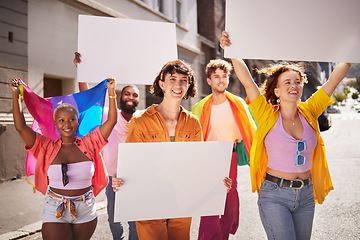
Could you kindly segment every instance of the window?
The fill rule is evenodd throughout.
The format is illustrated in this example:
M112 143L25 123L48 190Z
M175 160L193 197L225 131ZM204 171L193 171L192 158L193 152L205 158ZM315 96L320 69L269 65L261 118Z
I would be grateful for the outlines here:
M62 90L62 80L60 79L51 78L47 77L44 77L44 98L57 96L61 96L63 95Z
M157 0L157 7L159 12L164 13L164 4L163 0Z
M181 12L182 4L181 0L176 0L176 21L177 23L181 23L182 18L181 17Z
M9 42L13 42L13 32L9 32L8 35L8 40Z

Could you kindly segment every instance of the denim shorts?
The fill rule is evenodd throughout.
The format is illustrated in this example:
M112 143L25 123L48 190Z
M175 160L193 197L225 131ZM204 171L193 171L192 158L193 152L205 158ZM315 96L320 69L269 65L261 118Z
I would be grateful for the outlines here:
M56 212L57 208L61 203L58 198L54 198L46 194L46 198L44 203L43 212L43 223L51 222L58 223L63 223L78 224L82 223L89 222L97 218L96 206L96 202L94 196L89 199L79 202L74 202L77 215L78 219L73 218L70 214L69 209L66 209L64 214L61 218L57 219L56 216ZM67 198L76 198L74 197L63 196L59 194L56 194L57 196ZM81 196L84 196L88 193L86 193ZM75 197L80 197L79 195Z

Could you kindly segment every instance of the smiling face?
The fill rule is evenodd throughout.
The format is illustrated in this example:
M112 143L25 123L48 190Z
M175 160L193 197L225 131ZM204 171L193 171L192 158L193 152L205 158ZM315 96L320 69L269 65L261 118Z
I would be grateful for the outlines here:
M160 80L159 83L160 88L162 89L164 93L164 97L169 97L174 98L179 100L183 99L187 92L189 88L189 83L188 76L186 75L175 72L171 73L167 73L164 78L164 80Z
M120 106L121 110L125 112L125 113L132 114L136 111L136 107L138 106L139 100L139 90L129 86L122 90L120 101Z
M73 109L66 107L60 109L56 111L54 119L55 125L61 136L61 138L71 138L75 137L75 134L78 128L79 122L79 120L77 114Z
M229 83L228 74L223 70L219 68L218 68L211 74L210 78L207 78L207 82L210 86L212 88L212 92L216 94L217 93L224 93L227 88Z
M277 85L275 89L274 90L275 95L280 99L280 102L286 101L293 102L298 102L300 99L302 95L303 89L303 83L301 80L299 73L295 71L287 71L285 72L284 72L279 76Z

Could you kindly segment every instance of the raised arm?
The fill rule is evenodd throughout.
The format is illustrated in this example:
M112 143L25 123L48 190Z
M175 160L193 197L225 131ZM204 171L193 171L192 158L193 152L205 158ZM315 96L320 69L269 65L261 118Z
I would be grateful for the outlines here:
M117 112L116 95L115 91L116 83L115 79L111 78L107 78L108 82L106 84L108 90L109 100L109 109L107 121L104 122L100 127L100 131L104 139L105 139L106 141L117 122Z
M75 66L77 67L82 61L81 60L81 54L77 52L75 52L75 56L73 61ZM78 82L79 90L81 92L89 89L89 86L87 82Z
M260 92L250 73L248 68L245 63L242 59L237 59L231 58L235 72L240 81L244 87L246 91L249 101L252 102L260 93ZM220 44L223 49L228 46L232 44L229 38L229 37L228 33L224 31L221 38Z
M19 80L20 79L16 78L9 83L9 86L12 92L13 106L13 117L16 130L17 130L25 143L30 149L35 143L36 137L36 133L29 127L26 124L22 109L20 96L19 85Z
M350 63L346 63L340 62L331 74L328 80L324 83L322 87L325 92L326 92L328 96L331 96L334 92L339 83L340 83L347 74L352 64Z

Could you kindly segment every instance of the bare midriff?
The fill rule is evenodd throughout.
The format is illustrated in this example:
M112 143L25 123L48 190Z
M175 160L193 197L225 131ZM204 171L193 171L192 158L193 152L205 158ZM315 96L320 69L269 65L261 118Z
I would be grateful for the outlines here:
M311 171L310 170L306 172L295 173L291 173L285 172L274 170L270 168L267 168L266 172L272 175L283 178L292 180L295 179L306 179L311 175Z
M91 186L89 186L89 187L81 189L68 190L53 188L54 187L50 187L51 191L52 191L58 194L66 196L77 196L82 195L88 192L91 188Z

